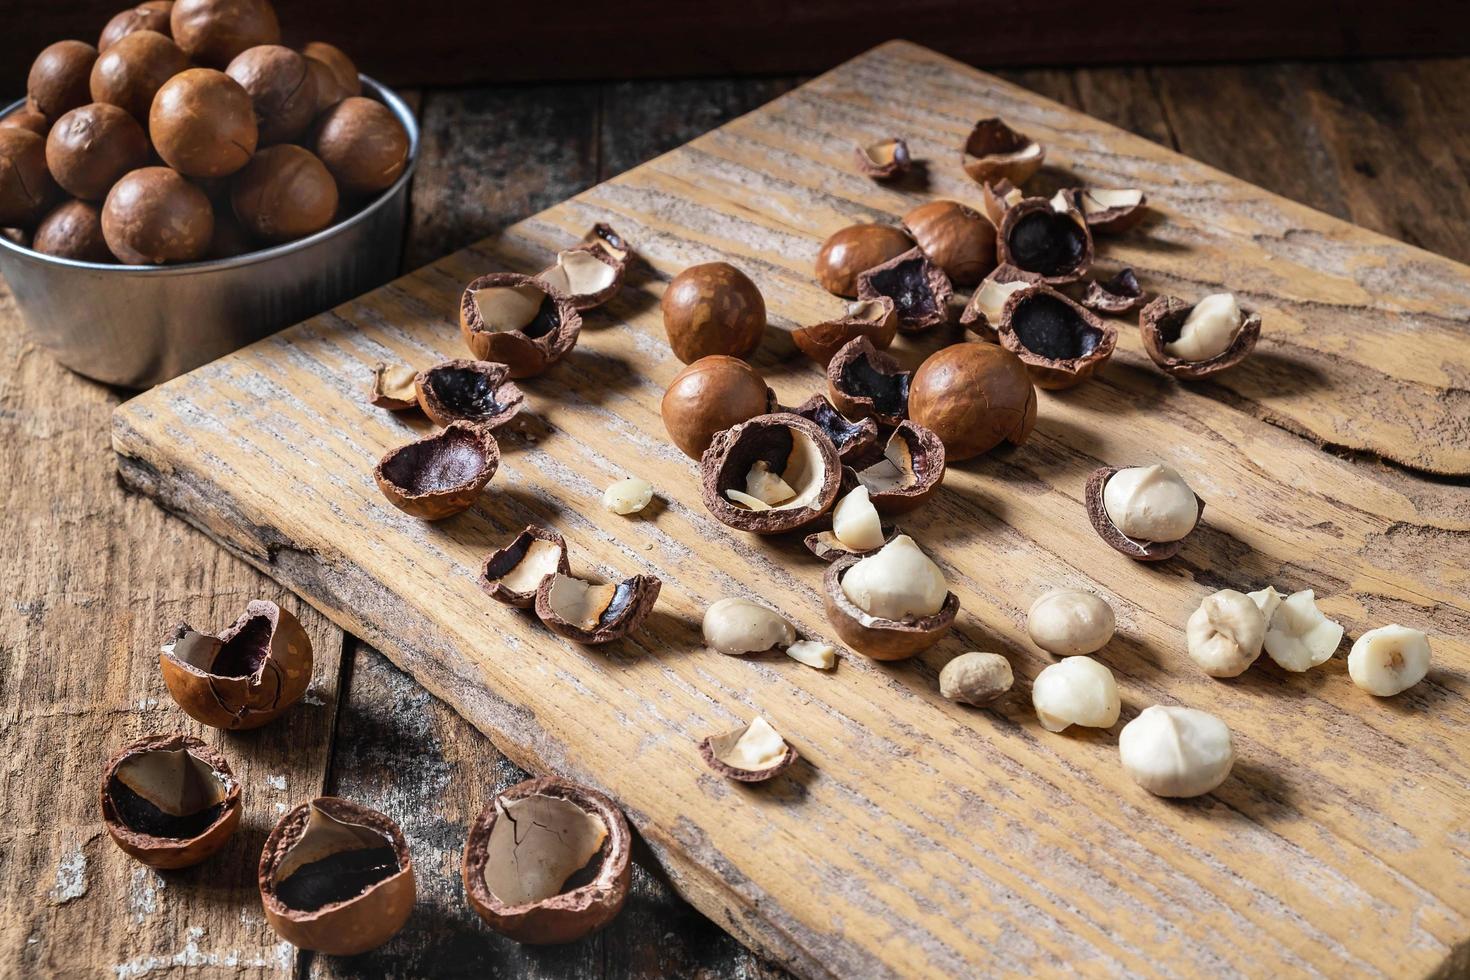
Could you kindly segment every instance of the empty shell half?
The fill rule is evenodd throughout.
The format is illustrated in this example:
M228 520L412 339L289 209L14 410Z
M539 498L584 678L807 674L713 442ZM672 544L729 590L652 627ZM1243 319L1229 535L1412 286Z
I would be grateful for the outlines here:
M792 331L793 342L808 357L825 367L843 346L860 337L865 337L878 349L887 349L896 337L898 326L897 310L892 299L886 295L872 299L858 301L849 305L845 314L834 319Z
M718 433L701 458L702 498L709 512L728 527L760 534L780 533L803 527L823 515L834 504L841 482L841 466L835 444L814 422L795 414L780 412L759 416Z
M621 639L638 628L653 609L661 588L661 580L651 575L637 575L617 583L599 583L558 571L544 578L536 590L535 609L538 618L553 632L577 643L598 645Z
M844 488L850 490L855 484L865 487L875 508L882 514L893 515L912 511L929 499L942 483L946 467L946 455L942 441L929 428L912 421L903 421L890 435L882 456L868 465L856 469L850 468L844 478Z
M498 273L477 278L469 284L462 295L460 313L461 334L475 359L505 363L513 379L540 374L567 354L576 344L582 324L581 317L569 297L538 278L514 273Z
M615 296L622 284L627 261L617 259L603 243L593 243L558 252L556 263L536 276L565 296L577 311L585 311L602 305Z
M844 465L860 465L876 456L877 424L872 418L865 418L855 422L842 415L824 395L816 394L800 405L793 408L781 408L780 411L796 414L813 422L831 439L839 454L840 460Z
M707 765L716 772L728 778L743 782L761 782L770 779L792 766L798 757L796 752L763 717L758 716L750 722L726 733L709 736L700 743L700 752Z
M1026 198L1007 208L998 232L998 256L1001 264L1011 266L1035 281L1055 285L1077 281L1084 276L1093 259L1094 245L1088 225L1080 212L1073 207L1056 208L1052 201L1042 198Z
M860 168L865 175L875 179L889 179L904 173L909 169L912 160L908 146L902 138L894 137L855 147L855 154Z
M967 137L962 152L962 167L972 179L983 184L1007 181L1016 186L1022 185L1040 169L1045 157L1045 149L1034 140L1016 131L1000 118L987 118L977 122Z
M405 365L390 365L379 362L374 368L369 400L372 405L394 411L403 411L418 407L418 402L415 386L416 371Z
M437 433L389 451L375 467L374 478L383 495L396 507L414 517L431 521L444 519L461 513L471 507L499 467L499 446L489 430L466 422L453 422Z
M961 324L984 339L998 343L997 331L1005 304L1012 294L1031 283L1031 277L1010 266L1001 266L984 279L975 289L960 316Z
M241 812L240 787L224 757L196 738L178 733L145 737L117 752L106 765L101 781L100 797L104 826L119 848L148 866L163 869L176 869L199 863L222 849L238 826Z
M518 386L509 379L509 368L501 363L464 359L457 359L440 363L419 373L414 380L415 397L426 415L437 424L443 426L459 421L494 429L511 420L524 406L524 395Z
M1089 378L1110 359L1116 346L1117 328L1048 286L1037 284L1012 292L1003 309L997 332L1000 344L1016 354L1025 365L1034 384L1045 389L1062 389L1074 386Z
M520 608L530 608L535 605L537 589L547 576L556 573L571 574L565 539L558 532L536 525L529 525L507 545L491 554L484 563L478 581L482 590L497 601Z
M1146 198L1142 191L1135 189L1115 189L1084 188L1059 190L1053 199L1053 206L1059 208L1074 207L1080 211L1090 228L1096 231L1115 233L1123 232L1137 225L1145 215Z
M846 416L854 418L870 418L883 425L897 425L907 417L912 373L904 370L892 356L875 348L866 337L859 337L840 349L827 365L828 390L832 404Z

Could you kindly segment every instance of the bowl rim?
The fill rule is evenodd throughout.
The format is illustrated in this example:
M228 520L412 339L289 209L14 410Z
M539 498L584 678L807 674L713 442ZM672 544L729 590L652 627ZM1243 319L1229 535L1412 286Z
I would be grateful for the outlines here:
M409 106L387 86L359 73L365 95L370 94L388 107L405 127L409 138L409 157L404 170L389 188L348 218L303 238L228 258L167 265L132 265L90 262L44 254L0 235L0 248L42 263L117 276L175 276L255 265L308 249L368 220L394 200L413 175L419 160L420 136L418 122ZM5 118L24 107L27 101L21 98L0 110L0 118Z

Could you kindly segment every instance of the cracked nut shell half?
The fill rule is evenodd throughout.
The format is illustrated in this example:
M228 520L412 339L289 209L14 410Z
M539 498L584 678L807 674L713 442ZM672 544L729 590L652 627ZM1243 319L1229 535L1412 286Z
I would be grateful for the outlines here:
M943 443L933 431L907 419L898 425L890 436L881 457L862 468L849 467L844 474L843 493L859 485L867 487L871 501L882 515L895 515L912 511L927 501L943 482L946 454Z
M837 560L829 565L824 576L824 607L828 621L846 645L873 659L888 661L907 659L934 645L952 626L959 608L958 596L949 591L939 612L921 618L893 620L871 615L852 602L841 588L842 578L862 557L854 555Z
M701 459L702 498L708 510L722 523L735 529L760 534L774 534L795 530L815 521L833 507L841 484L841 466L835 444L817 424L801 416L783 411L754 418L717 434ZM791 496L768 501L756 494L759 484L773 484L789 490Z
M520 608L530 608L535 605L537 590L544 579L554 573L570 575L569 558L564 538L558 532L536 525L528 525L507 545L491 554L483 564L478 583L483 591L496 601Z
M493 430L510 421L524 406L524 395L520 388L510 380L508 367L500 363L465 359L457 359L443 362L418 373L413 381L417 403L431 420L442 427L455 422L465 422Z
M161 674L172 698L192 718L211 727L229 730L248 730L269 723L296 703L304 694L311 680L313 659L311 641L295 616L275 603L265 600L252 600L231 626L217 636L201 633L181 621L166 634L159 657Z
M582 324L581 316L569 298L537 278L515 273L498 273L480 277L470 282L461 297L460 318L462 336L475 359L506 364L513 379L538 375L563 358L576 344Z
M731 731L707 737L700 742L699 748L702 758L713 771L727 778L746 783L764 782L782 773L796 762L798 755L793 746L777 733L763 718L759 717Z
M280 936L297 947L339 956L353 955L381 946L401 929L412 912L416 889L412 860L404 835L394 820L373 809L338 797L323 796L299 805L286 813L270 832L261 855L258 874L259 891L267 921Z
M616 262L626 267L635 261L637 254L625 237L619 233L606 223L600 222L594 225L582 239L582 244L595 246L601 249Z
M616 917L624 905L630 885L631 832L619 807L603 793L553 777L543 777L511 786L484 808L470 826L461 868L466 897L472 908L492 929L520 943L547 944L572 942L603 928Z
M555 264L539 273L537 277L565 296L579 312L599 307L615 296L622 285L626 267L626 257L621 259L611 253L608 246L599 241L559 252Z
M417 372L405 365L390 365L380 362L373 368L373 380L368 401L374 406L397 412L419 407L415 383Z
M1177 540L1165 542L1142 542L1129 538L1114 524L1107 512L1104 502L1104 489L1109 479L1120 471L1121 467L1101 467L1090 473L1085 490L1085 502L1090 522L1099 536L1110 546L1120 553L1137 561L1150 562L1166 560L1176 555L1188 538L1188 534ZM1198 509L1195 520L1196 529L1205 507L1205 501L1195 493Z
M1058 210L1045 198L1026 198L1007 209L999 229L998 257L1001 264L1012 266L1035 281L1056 285L1077 281L1084 276L1093 259L1094 246L1091 234L1081 213L1073 208Z
M884 521L880 526L883 536L883 543L872 549L855 550L842 543L830 528L807 535L803 540L804 546L819 560L829 563L845 557L865 557L875 553L894 539L900 532L895 525Z
M849 418L870 418L883 425L895 426L907 417L912 374L903 370L893 357L876 349L866 337L859 337L841 348L827 365L827 378L831 403Z
M498 445L491 431L465 422L453 422L437 433L394 449L385 454L374 469L374 478L385 498L396 507L414 517L431 521L446 519L469 509L497 470L500 459Z
M639 628L653 608L661 589L661 580L654 576L639 574L618 583L602 583L586 580L559 570L543 578L536 590L534 607L538 617L547 628L569 640L586 645L599 645L619 640Z
M1025 366L1013 353L997 345L979 342L964 342L939 350L928 358L913 375L909 401L909 419L931 430L942 441L949 462L975 457L1006 441L1021 446L1033 430L1037 414L1037 395Z
M953 291L949 280L942 269L928 258L920 248L915 248L861 273L857 277L858 299L870 300L885 296L893 300L898 312L898 329L905 333L921 333L949 320L948 302Z
M674 444L691 459L699 460L717 433L739 423L776 410L776 397L758 370L745 361L729 355L708 355L688 365L672 380L661 401L660 412L666 430Z
M811 326L798 328L790 334L796 346L811 359L825 367L842 347L859 337L866 337L876 348L887 349L896 337L898 326L897 310L892 299L886 296L851 303L843 316Z
M994 182L986 182L982 184L982 205L986 215L997 229L1002 222L1006 209L1024 198L1024 193L1010 181L1002 179Z
M909 170L912 160L908 146L902 138L893 137L870 144L856 146L854 151L860 169L866 176L878 180L885 180L901 175Z
M962 167L972 179L982 184L1008 181L1017 186L1022 185L1040 169L1045 157L1045 149L1034 140L1014 130L1000 118L987 118L977 122L967 137L962 150Z
M1080 211L1088 225L1092 230L1108 233L1121 233L1137 225L1146 214L1146 197L1141 190L1133 189L1112 189L1081 188L1059 190L1053 198L1053 206L1058 208L1073 207Z
M1177 340L1183 325L1195 305L1171 296L1159 296L1143 308L1140 317L1140 331L1146 353L1162 371L1180 380L1199 380L1212 376L1237 365L1252 353L1259 339L1262 323L1260 314L1242 306L1243 320L1229 346L1223 352L1201 361L1189 361L1170 356L1164 346Z
M1132 268L1124 268L1107 280L1091 280L1087 283L1086 292L1080 303L1085 307L1099 313L1118 315L1141 309L1148 301L1148 296L1143 290Z
M980 281L996 267L996 227L986 216L963 204L952 200L935 200L912 209L903 217L903 226L927 257L944 271L953 284L970 287Z
M833 294L849 298L857 297L857 277L862 273L907 252L916 246L903 229L887 225L875 224L855 224L843 228L829 236L820 247L815 263L815 275L822 287Z
M816 393L799 406L792 408L781 407L779 411L792 413L812 421L831 439L839 454L839 461L845 465L863 465L877 457L877 424L872 418L865 418L855 422L842 415L825 396Z
M960 324L978 336L992 343L999 343L997 330L1005 303L1012 293L1032 283L1032 278L1011 266L999 266L976 287L960 316Z
M100 783L100 802L104 826L119 848L145 865L159 869L177 869L197 864L221 850L239 826L241 811L241 788L225 758L199 739L180 733L144 737L115 753L105 767Z
M1048 389L1062 389L1074 386L1090 378L1113 354L1117 339L1117 328L1048 286L1037 284L1014 292L1005 302L998 330L999 343L1022 359L1035 386Z

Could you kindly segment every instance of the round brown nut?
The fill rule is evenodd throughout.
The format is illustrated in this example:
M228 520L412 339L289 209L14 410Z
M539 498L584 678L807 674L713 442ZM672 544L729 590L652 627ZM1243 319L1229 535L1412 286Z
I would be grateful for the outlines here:
M67 112L52 127L46 140L46 160L54 179L68 193L83 200L102 201L120 176L146 164L150 153L149 141L138 122L121 107L102 103L90 103Z
M50 45L39 54L31 66L27 82L27 91L30 107L51 119L56 119L65 113L90 101L89 77L99 52L92 45L76 40L63 40Z
M320 161L308 149L292 144L281 144L260 150L234 180L231 195L232 208L245 230L257 237L269 241L287 241L307 236L328 226L336 213L338 198L335 182Z
M916 207L903 217L903 224L908 233L931 261L942 269L954 284L967 286L977 284L996 267L996 228L984 215L956 201L936 200Z
M0 128L16 128L32 132L43 137L48 133L50 124L46 116L39 112L28 107L23 107L0 119Z
M207 259L227 258L248 253L256 249L257 244L240 223L228 201L214 203L214 229L206 255Z
M316 113L315 81L303 56L282 45L261 45L248 49L232 60L226 70L250 95L255 110L261 145L293 141L307 129Z
M697 360L683 369L671 382L661 402L661 415L671 440L690 458L698 460L718 432L755 417L775 410L774 395L759 372L745 361L728 355L711 355Z
M152 102L159 88L171 78L191 67L187 55L169 38L151 29L129 33L111 45L96 61L89 76L92 101L120 106L141 123L147 123Z
M114 261L103 236L99 206L90 202L71 200L52 210L37 227L31 246L35 251L58 257L90 262L109 263Z
M123 264L138 265L194 261L203 257L210 243L213 232L213 212L205 192L168 167L146 167L129 173L116 183L108 195L102 210L102 228L109 249Z
M124 37L140 31L151 31L167 36L170 32L170 17L173 5L172 0L148 0L136 6L126 9L113 16L104 27L97 44L97 50L103 54Z
M357 96L344 99L323 114L316 124L310 146L332 174L344 194L372 194L387 189L397 180L407 166L410 147L408 136L402 124L386 106L369 98Z
M248 48L258 45L280 43L280 28L273 8L269 0L176 0L170 15L170 24L173 38L197 64L223 69L235 57Z
M913 375L909 396L909 418L933 431L944 444L949 461L968 459L991 449L1005 440L1019 446L1029 435L1036 419L1037 397L1024 365L1016 355L997 345L980 342L963 342L943 349L928 358Z
M855 224L839 230L826 239L819 250L815 265L816 276L822 287L837 295L851 298L857 295L857 276L866 270L882 264L912 249L915 244L904 231L893 226L874 224Z
M220 177L235 173L247 163L255 151L258 140L258 131L251 98L241 85L223 72L210 69L189 69L173 77L160 88L154 99L149 116L149 132L156 151L163 160L180 173L194 177Z
M45 154L46 140L32 131L15 127L0 128L0 227L29 227L40 218L56 195L56 186L47 168Z
M761 341L766 324L765 302L755 284L742 272L726 262L713 262L686 268L671 281L661 300L663 320L670 347L678 358L687 364L709 355L723 354L744 358L755 352Z
M306 57L308 73L312 76L312 84L315 97L315 109L314 118L318 118L328 110L352 94L343 88L329 65L315 58Z
M327 42L314 41L305 45L300 52L306 58L315 60L327 67L343 93L342 97L361 95L361 84L356 64L339 48Z

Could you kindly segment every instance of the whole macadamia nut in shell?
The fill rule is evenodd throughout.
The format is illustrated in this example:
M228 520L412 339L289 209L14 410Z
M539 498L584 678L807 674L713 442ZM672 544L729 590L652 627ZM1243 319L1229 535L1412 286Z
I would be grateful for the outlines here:
M141 31L150 31L167 36L171 33L170 18L173 5L172 0L148 0L138 5L121 11L109 20L100 35L97 45L98 51L104 53L125 37Z
M223 72L210 69L190 69L173 77L160 88L154 99L149 116L149 133L158 154L169 166L187 176L203 178L229 176L244 167L255 151L259 136L251 97L240 84Z
M37 56L30 69L27 82L27 93L30 106L50 119L55 120L68 111L91 101L89 85L90 74L98 55L97 49L89 44L75 40L63 40L49 45Z
M300 53L306 58L319 62L327 68L343 93L341 97L356 96L361 94L361 83L357 67L346 53L336 46L326 42L314 41L302 47Z
M41 113L29 107L21 107L0 120L0 129L9 128L19 129L31 132L44 138L50 129L50 121Z
M1073 656L1091 654L1103 648L1111 640L1116 628L1115 615L1110 605L1094 593L1072 589L1061 589L1046 593L1034 602L1028 613L1028 634L1037 646L1057 656Z
M146 126L154 97L165 82L191 67L188 57L170 38L150 29L131 33L118 40L99 57L91 70L89 86L92 100L121 107Z
M30 227L41 217L56 196L57 189L46 165L46 139L27 129L0 127L0 227Z
M976 285L996 266L996 231L994 225L981 213L959 202L948 200L938 200L919 205L903 217L904 227L930 261L941 268L954 284L964 286Z
M717 433L740 423L775 410L775 397L759 372L745 361L728 355L712 355L697 360L685 367L671 382L661 402L661 415L670 439L690 458L698 460Z
M280 43L280 28L275 12L269 0L176 0L170 15L170 25L173 38L194 61L201 65L222 69L243 50L259 45Z
M39 224L34 235L31 247L40 253L82 261L108 263L114 261L102 232L100 207L92 202L71 200L52 210Z
M328 226L336 213L338 198L335 182L322 164L310 151L293 144L279 144L259 151L233 181L231 203L235 214L246 231L266 241L288 241L312 234Z
M309 70L306 58L289 48L279 45L259 45L243 52L230 62L225 72L240 84L250 96L255 110L261 145L293 141L307 129L316 114L315 80Z
M685 268L671 281L661 300L663 320L670 347L682 362L691 363L703 357L720 354L744 358L753 353L759 345L766 325L766 310L764 300L756 286L743 272L726 262L713 262Z
M47 165L57 183L69 194L80 199L100 202L121 176L146 164L150 154L148 139L139 123L121 107L102 103L91 103L67 112L51 128L46 141Z
M914 374L909 389L908 418L934 432L944 445L947 458L952 461L967 459L986 452L1005 441L1020 446L1034 427L1037 408L1037 395L1025 367L1017 356L993 343L965 342L946 347L927 358Z
M330 171L343 194L373 194L386 189L395 182L407 166L410 149L409 137L402 124L385 105L368 98L355 96L344 99L324 112L316 123L309 145Z
M121 262L132 265L157 264L192 261L202 258L209 246L213 232L213 211L205 193L176 172L166 167L147 167L128 173L114 185L103 207L102 218L103 232L110 250Z
M828 237L821 246L815 262L816 277L823 288L837 295L852 298L857 295L857 277L869 269L883 264L913 248L915 242L901 229L893 226L874 224L857 224L842 228Z

